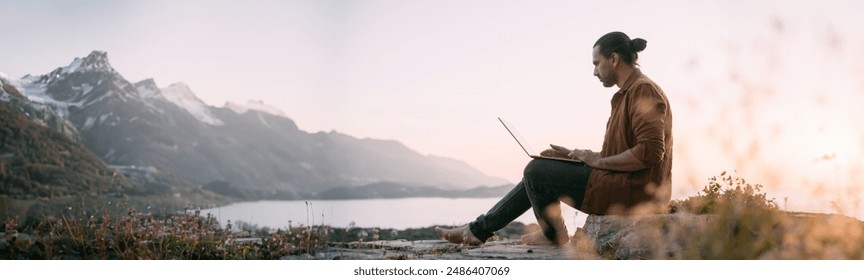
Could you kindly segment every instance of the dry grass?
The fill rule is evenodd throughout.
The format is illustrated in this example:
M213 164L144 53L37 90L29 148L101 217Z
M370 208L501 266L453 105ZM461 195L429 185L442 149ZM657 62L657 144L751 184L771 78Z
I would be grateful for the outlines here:
M623 246L634 252L644 249L636 258L665 259L713 259L736 260L769 259L864 259L864 223L856 219L836 214L795 213L780 210L776 202L761 191L762 186L749 184L743 179L724 173L711 179L700 193L687 199L671 202L669 206L670 215L655 219L636 218L624 221L636 229L635 234L622 238L615 248L602 248L601 254L611 259L623 254L615 254ZM630 253L622 255L633 257Z
M236 230L230 222L223 229L212 215L201 216L199 211L185 211L181 213L158 217L151 214L142 214L130 207L125 215L111 215L107 208L99 215L84 216L82 212L76 213L71 209L58 217L50 216L21 233L15 218L5 222L5 233L0 240L0 258L5 259L277 259L289 255L314 255L316 251L326 246L329 229L309 226L259 234L255 232Z

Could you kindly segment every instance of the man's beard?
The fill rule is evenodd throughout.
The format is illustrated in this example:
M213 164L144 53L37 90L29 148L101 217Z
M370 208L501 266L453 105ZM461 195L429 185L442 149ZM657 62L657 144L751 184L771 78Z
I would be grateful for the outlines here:
M617 73L613 72L615 71L610 71L609 75L604 79L600 79L603 84L603 86L609 88L615 85L616 85L618 77L617 78Z

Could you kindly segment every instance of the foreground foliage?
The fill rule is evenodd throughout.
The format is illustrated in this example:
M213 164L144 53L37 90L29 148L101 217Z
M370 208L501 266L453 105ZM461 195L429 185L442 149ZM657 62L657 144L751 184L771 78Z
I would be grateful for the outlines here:
M416 240L438 239L432 228L397 230L371 228L334 228L324 225L299 225L275 230L237 222L220 225L212 215L202 215L197 211L182 211L172 214L141 213L128 204L96 207L82 200L81 207L65 209L60 215L49 215L35 223L21 226L18 219L6 219L0 238L0 259L252 259L315 258L320 253L334 247L359 246L364 242L397 239ZM627 255L655 259L864 259L864 224L859 220L835 214L793 213L780 210L775 201L762 192L762 187L725 173L711 179L701 192L694 196L668 204L669 219L646 219L629 242L648 254ZM517 238L528 227L515 223L496 235L505 239ZM618 254L609 253L622 248L601 248L600 256L617 259ZM82 204L91 205L89 213Z
M864 259L864 225L860 220L837 214L794 213L780 210L776 202L763 193L761 185L748 183L743 179L724 172L719 177L711 177L708 183L698 195L671 202L669 206L669 213L710 215L709 222L698 225L668 224L663 226L667 232L675 232L680 245L672 255L676 258L692 259Z

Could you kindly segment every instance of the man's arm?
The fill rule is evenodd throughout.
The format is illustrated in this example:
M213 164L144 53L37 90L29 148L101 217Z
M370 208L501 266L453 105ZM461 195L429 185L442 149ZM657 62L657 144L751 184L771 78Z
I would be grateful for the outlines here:
M617 171L630 172L640 170L648 167L634 155L630 149L620 154L608 157L602 158L599 153L588 150L584 150L578 149L570 150L564 147L554 145L550 145L557 154L563 154L567 158L580 160L590 167L597 169L601 169L613 171Z
M629 149L635 158L642 162L648 167L656 165L660 163L666 153L665 146L665 132L667 125L672 125L666 123L666 115L668 111L668 106L663 98L654 87L649 84L643 84L635 87L627 96L631 105L628 112L635 137L635 145Z
M594 162L594 165L588 165L594 168L613 171L633 172L647 168L645 164L636 157L630 149L629 149L621 153L608 157L600 158Z
M590 150L583 150L575 149L568 154L569 158L577 159L582 161L591 168L615 171L630 172L645 169L647 166L634 155L630 149L627 150L619 154L608 157L600 157L599 153L594 152Z

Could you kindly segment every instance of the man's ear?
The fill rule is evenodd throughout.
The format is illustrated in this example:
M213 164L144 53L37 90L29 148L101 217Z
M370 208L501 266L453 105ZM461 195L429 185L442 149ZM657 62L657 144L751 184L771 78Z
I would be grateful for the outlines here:
M610 56L610 62L613 68L617 67L617 65L620 60L620 56L617 52L613 52Z

